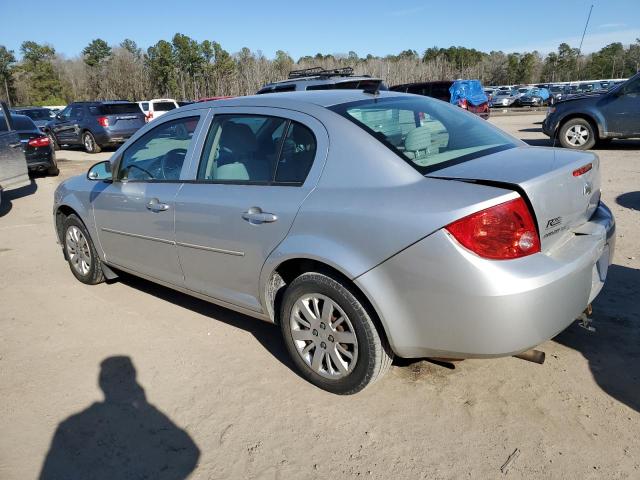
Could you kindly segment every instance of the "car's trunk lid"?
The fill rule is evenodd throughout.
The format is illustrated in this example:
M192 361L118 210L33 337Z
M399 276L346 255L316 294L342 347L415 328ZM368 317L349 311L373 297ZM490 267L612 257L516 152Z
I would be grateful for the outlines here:
M591 153L548 148L535 148L522 146L478 158L429 173L429 177L468 181L512 188L523 195L533 209L539 232L543 251L548 250L571 234L572 230L586 222L597 208L600 198L600 174L598 157ZM590 164L592 169L582 173L576 171Z

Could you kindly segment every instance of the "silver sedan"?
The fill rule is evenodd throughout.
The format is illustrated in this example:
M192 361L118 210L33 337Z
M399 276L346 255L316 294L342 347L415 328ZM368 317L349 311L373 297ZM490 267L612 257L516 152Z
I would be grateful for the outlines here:
M614 250L614 218L600 199L600 164L593 153L530 147L471 114L439 100L399 93L346 90L269 94L196 104L177 109L148 124L115 152L109 161L98 163L85 175L63 181L55 193L53 211L59 242L73 274L83 283L95 284L127 272L257 318L279 324L286 347L302 375L317 386L339 394L355 393L384 375L394 357L488 358L519 354L558 334L581 314L602 288Z

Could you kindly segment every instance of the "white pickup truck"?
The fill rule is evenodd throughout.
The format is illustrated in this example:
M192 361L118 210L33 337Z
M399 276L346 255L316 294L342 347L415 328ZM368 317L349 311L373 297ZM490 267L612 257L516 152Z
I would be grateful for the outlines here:
M0 205L2 201L2 192L5 191L19 188L30 184L26 159L18 133L13 128L11 118L8 107L4 102L0 102Z

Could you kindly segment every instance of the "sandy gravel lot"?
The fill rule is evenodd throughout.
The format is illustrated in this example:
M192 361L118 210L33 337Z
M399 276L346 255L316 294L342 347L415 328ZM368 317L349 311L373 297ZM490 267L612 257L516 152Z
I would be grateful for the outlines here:
M640 176L640 142L617 142L598 152L603 162L603 197L618 218L617 251L607 285L594 304L595 334L575 325L542 346L548 360L542 367L513 358L465 361L450 369L425 361L400 363L380 382L355 397L339 397L325 393L302 380L292 369L275 327L140 280L125 278L115 283L89 287L75 281L56 245L50 212L53 190L60 180L81 172L108 153L88 157L80 152L60 152L60 178L37 178L33 187L8 195L0 211L0 479L58 478L50 473L71 459L83 461L84 471L70 471L69 478L95 478L90 467L98 458L113 468L107 478L147 478L140 464L162 468L164 479L278 479L317 478L428 479L493 478L640 479ZM550 143L539 131L540 115L497 117L492 122L536 146ZM504 475L499 469L516 448L520 452Z

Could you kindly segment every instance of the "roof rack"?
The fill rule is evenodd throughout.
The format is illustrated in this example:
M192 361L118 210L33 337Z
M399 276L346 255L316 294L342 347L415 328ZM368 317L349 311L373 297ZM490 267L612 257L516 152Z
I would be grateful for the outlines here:
M326 78L338 76L341 77L347 77L353 75L353 67L346 67L328 70L321 67L313 67L311 68L295 70L290 71L288 77L290 79L295 79L309 77L321 77Z

